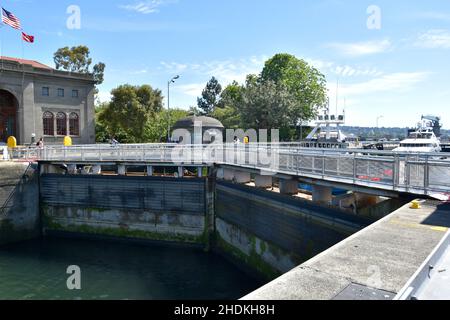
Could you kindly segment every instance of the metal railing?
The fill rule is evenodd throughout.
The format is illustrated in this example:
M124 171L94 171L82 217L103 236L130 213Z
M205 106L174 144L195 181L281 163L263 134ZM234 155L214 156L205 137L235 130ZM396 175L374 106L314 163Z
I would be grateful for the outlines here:
M303 148L297 143L283 143L269 144L223 144L201 145L155 144L107 145L87 145L67 147L59 146L49 146L43 149L17 149L12 152L12 159L70 162L136 162L177 164L187 166L221 164L263 170L265 174L276 173L378 188L415 194L450 193L450 153L420 154L397 153L390 151L378 151L354 149L315 149Z

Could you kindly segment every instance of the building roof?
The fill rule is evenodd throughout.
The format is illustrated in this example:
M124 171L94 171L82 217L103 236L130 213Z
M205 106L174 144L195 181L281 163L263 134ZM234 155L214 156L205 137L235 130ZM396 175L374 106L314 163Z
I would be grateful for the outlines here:
M216 119L209 117L202 116L198 117L194 116L191 116L180 120L174 125L174 129L187 129L192 128L194 127L196 122L201 122L203 127L206 128L211 128L224 129L224 127L222 123Z
M0 56L0 60L15 62L19 63L20 64L30 65L35 68L45 69L52 70L53 68L41 63L34 60L21 59L17 58L10 57Z

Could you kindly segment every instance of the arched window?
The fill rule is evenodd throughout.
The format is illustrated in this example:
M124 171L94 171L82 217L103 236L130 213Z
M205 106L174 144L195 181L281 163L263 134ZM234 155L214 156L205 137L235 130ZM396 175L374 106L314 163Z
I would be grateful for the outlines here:
M53 136L54 134L54 117L53 113L46 111L43 115L43 127L44 135Z
M79 117L77 113L71 113L69 116L69 127L70 135L73 136L79 136L80 132L79 127Z
M67 117L65 113L59 112L56 117L57 121L56 120L57 131L57 135L62 136L66 136L67 134Z

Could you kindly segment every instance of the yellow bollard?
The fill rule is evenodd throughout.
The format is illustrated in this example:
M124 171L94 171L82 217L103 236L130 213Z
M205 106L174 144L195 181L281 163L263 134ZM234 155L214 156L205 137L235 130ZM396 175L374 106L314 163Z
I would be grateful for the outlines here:
M421 209L421 205L419 201L418 200L414 200L413 202L412 200L411 207L409 208L414 209Z
M67 147L72 146L72 138L70 136L66 136L64 139L64 146L66 146Z
M8 148L13 149L13 148L17 148L17 141L15 137L12 136L7 139L7 144Z

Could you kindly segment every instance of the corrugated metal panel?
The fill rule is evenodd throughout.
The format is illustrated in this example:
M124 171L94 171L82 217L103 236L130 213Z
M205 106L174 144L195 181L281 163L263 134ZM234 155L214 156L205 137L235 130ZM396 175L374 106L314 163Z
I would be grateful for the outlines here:
M150 177L91 176L76 176L54 175L48 174L41 177L41 197L44 204L51 205L74 206L105 208L136 209L171 212L181 212L195 214L205 214L205 181L201 179L181 179Z
M303 255L312 255L324 250L346 238L349 234L344 233L337 228L327 227L323 224L344 224L349 223L350 225L364 227L363 221L348 216L337 211L313 205L277 194L223 182L218 182L217 191L216 213L219 218L245 229L259 238L270 242L288 251ZM317 223L318 219L323 223Z

